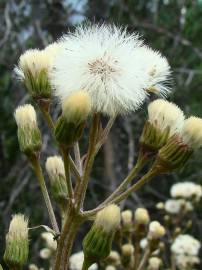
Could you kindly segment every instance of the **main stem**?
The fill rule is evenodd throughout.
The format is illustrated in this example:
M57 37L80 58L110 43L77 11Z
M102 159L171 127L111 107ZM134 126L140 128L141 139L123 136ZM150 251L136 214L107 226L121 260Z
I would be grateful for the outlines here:
M65 172L66 177L66 181L68 193L69 199L72 200L74 196L73 191L73 189L71 179L70 164L70 160L69 149L65 148L66 147L61 147L61 149L63 157Z
M79 209L83 207L83 204L87 188L90 174L93 164L96 153L96 149L95 147L98 134L99 126L99 121L100 119L99 114L95 114L93 120L92 126L90 131L89 142L89 147L88 149L86 163L83 176L81 180L80 184L78 188L77 196L76 200L77 198L76 204L77 202L77 209Z
M60 234L60 233L55 216L51 202L49 197L48 190L47 190L44 178L41 167L39 161L37 157L35 157L31 159L31 163L36 176L38 179L40 186L44 199L49 215L50 219L53 229L56 233L56 234Z

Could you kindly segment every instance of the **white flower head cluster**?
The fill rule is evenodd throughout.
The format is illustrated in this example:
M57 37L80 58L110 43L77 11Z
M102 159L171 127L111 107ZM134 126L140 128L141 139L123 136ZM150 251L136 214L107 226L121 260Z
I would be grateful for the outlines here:
M70 269L73 270L81 270L82 268L83 263L84 259L84 254L81 250L81 252L78 252L70 256L70 261L69 259L70 265ZM89 270L97 270L98 268L97 264L93 264L93 265L89 267Z
M20 107L19 105L15 111L14 116L18 127L22 128L25 127L33 127L37 125L36 112L34 108L31 104L26 104L21 106Z
M47 248L53 251L55 251L57 248L57 241L54 240L54 238L53 234L48 232L45 232L41 234L42 239L44 240Z
M180 268L181 266L181 268L194 265L194 264L199 263L199 257L198 259L199 252L201 245L199 241L192 236L187 234L183 235L180 235L176 238L171 247L171 250L174 255L175 255L176 263L179 267Z
M188 182L188 181L186 182L178 183L174 184L171 188L171 195L174 199L175 198L192 199L193 198L197 200L198 202L202 197L202 186L194 183L192 182Z
M120 223L121 218L120 209L117 205L113 204L108 206L107 206L102 210L100 210L96 216L95 222L95 226L101 227L107 233L115 231L118 227Z
M148 113L149 121L158 128L163 131L167 128L169 128L170 129L169 136L171 136L177 133L181 133L184 123L184 114L182 110L175 104L162 99L157 99L149 104L148 109Z
M192 211L194 209L192 203L183 199L170 199L166 201L164 207L166 212L170 214L179 214L181 211L186 212Z
M201 147L202 145L202 119L197 117L192 116L185 120L182 132L182 138L183 142L193 149L197 149Z
M65 172L64 165L62 158L59 156L52 156L47 158L45 166L46 166L46 170L51 180L52 179L55 177L60 176L65 176Z
M162 85L162 80L166 80L169 73L169 66L161 55L145 47L137 34L128 34L125 29L103 24L101 25L85 25L77 27L74 33L70 33L64 36L61 40L61 50L54 62L54 68L50 75L51 83L55 89L55 94L62 100L66 98L78 89L82 89L88 92L91 98L93 110L111 116L118 114L124 114L138 109L148 95L147 89L156 87L156 91L167 93L166 87Z

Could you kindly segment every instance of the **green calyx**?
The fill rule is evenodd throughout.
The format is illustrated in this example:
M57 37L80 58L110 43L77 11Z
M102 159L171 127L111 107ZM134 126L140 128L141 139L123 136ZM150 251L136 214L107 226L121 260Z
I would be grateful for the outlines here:
M18 139L21 151L28 156L39 153L41 149L42 145L41 134L39 128L36 126L32 127L19 127L18 130Z
M83 247L84 255L85 261L84 259L85 264L89 265L89 266L96 262L97 262L104 259L109 256L111 250L113 238L114 238L114 232L106 232L101 228L99 228L95 225L94 224L88 233L85 237L83 241Z
M181 142L177 136L172 136L169 140L165 146L161 148L159 152L156 160L154 165L159 171L166 172L175 171L173 170L181 169L189 159L193 152L189 147Z
M62 114L57 121L55 129L55 137L58 142L66 146L72 146L75 142L79 140L82 134L84 128L85 122L79 123L68 122L64 116Z
M8 237L7 236L6 243L6 249L4 255L4 260L9 267L14 269L17 268L17 269L20 268L27 262L29 249L28 244L28 239L17 238L11 239Z
M142 151L150 152L151 154L156 152L167 143L169 135L170 130L167 128L163 130L161 130L148 121L146 121L146 122L143 129L142 134L140 138L140 145L142 149Z
M38 72L38 74L34 76L28 67L24 73L24 83L27 89L31 96L35 99L39 99L43 98L47 99L51 98L52 92L51 86L46 69L44 69Z
M61 175L57 175L59 176L55 176L54 179L51 180L51 187L53 196L56 202L61 205L66 205L68 196L68 191L67 189L65 177Z

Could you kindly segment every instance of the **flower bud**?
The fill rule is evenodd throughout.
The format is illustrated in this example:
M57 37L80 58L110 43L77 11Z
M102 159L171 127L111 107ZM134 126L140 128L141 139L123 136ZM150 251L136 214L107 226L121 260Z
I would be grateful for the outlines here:
M106 260L107 260L107 263L114 265L119 265L120 263L120 256L118 252L116 251L114 251L112 250Z
M152 221L149 226L149 233L148 235L149 239L159 239L164 236L166 232L164 227L157 221Z
M43 50L33 49L27 50L24 54L20 56L19 62L17 68L15 68L15 72L19 79L23 82L27 89L29 93L34 99L39 100L43 99L45 100L50 98L52 94L51 87L49 79L49 74L52 68L57 46L55 44L54 48L50 46Z
M18 127L18 139L21 151L27 155L27 156L38 155L42 147L41 134L37 124L36 114L35 110L33 106L29 104L24 104L26 105L20 106L16 109L14 116Z
M44 249L40 250L40 254L39 252L40 258L41 258L45 260L46 260L50 258L52 254L51 250L47 248L42 248Z
M28 232L28 222L23 215L19 214L15 215L14 215L11 221L10 225L9 230L6 236L6 247L4 255L4 260L9 267L14 269L17 268L17 269L22 267L27 261L29 249Z
M85 125L86 120L91 110L91 103L90 96L84 91L79 91L73 94L62 102L62 114L59 118L56 124L55 135L56 138L59 143L65 145L70 146L80 139L81 136Z
M38 265L32 264L29 265L29 270L38 270L40 269L36 266Z
M162 265L162 260L156 257L152 257L148 259L150 260L148 262L149 266L148 269L151 270L159 270L161 265Z
M163 210L165 208L165 204L162 202L160 202L156 204L156 208L160 210Z
M60 204L65 204L68 196L68 192L67 190L65 173L64 164L62 158L58 156L51 156L53 157L48 157L46 163L46 170L48 174L50 181L53 195L55 200Z
M130 264L132 257L132 256L134 252L134 246L131 244L124 244L121 248L122 255L121 257L122 265L126 267Z
M132 211L130 210L126 210L122 212L121 213L121 218L124 226L125 224L126 226L131 224L132 222Z
M107 270L116 270L116 267L113 265L109 265L104 269Z
M150 219L149 214L147 210L143 208L137 208L135 212L135 220L136 224L148 225L146 224L148 224Z
M157 99L149 104L148 109L149 118L144 127L140 140L141 151L146 152L151 154L157 152L161 147L165 145L169 137L181 131L184 121L184 114L177 105L162 99Z
M47 248L53 251L56 251L57 247L57 243L55 239L54 241L54 237L53 234L48 232L45 232L41 234L42 239L44 240Z
M117 230L120 223L120 208L113 204L104 208L103 210L99 211L97 215L94 223L87 235L85 237L83 241L83 248L85 260L84 259L84 264L89 266L94 263L106 258L110 254L112 242L116 231Z

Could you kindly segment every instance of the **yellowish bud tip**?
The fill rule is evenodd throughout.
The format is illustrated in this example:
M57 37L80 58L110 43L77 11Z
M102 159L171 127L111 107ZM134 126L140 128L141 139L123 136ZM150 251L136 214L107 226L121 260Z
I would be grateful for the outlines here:
M174 135L176 133L181 132L184 122L184 114L182 110L175 104L167 101L163 99L157 99L149 104L148 109L149 121L155 126L162 131L169 127L170 131L170 136Z
M135 212L135 221L137 224L141 224L145 225L148 224L150 219L149 214L147 210L143 208L137 208L137 210Z
M202 145L202 119L197 117L192 116L192 117L189 118L185 120L182 132L182 136L183 142L187 144L190 147L194 149L197 149L201 147Z
M81 90L73 94L64 100L63 99L62 106L62 110L63 114L67 120L71 122L71 121L75 122L80 121L84 121L88 116L91 110L91 100L89 94L86 92Z
M52 156L47 158L45 166L46 166L46 170L51 180L52 179L55 177L60 176L64 176L65 178L65 173L64 164L62 158L59 156Z
M15 111L14 117L15 117L16 122L18 126L19 127L23 128L24 127L33 127L37 125L36 114L34 107L30 104L24 104L26 105L19 106Z
M149 238L154 239L158 239L164 236L166 232L164 227L157 221L152 221L149 226Z
M162 263L162 260L159 258L155 257L151 257L148 262L149 266L149 269L152 270L158 270L160 267Z
M134 246L131 244L124 244L121 248L121 249L123 256L128 256L126 257L132 256L132 255L134 252Z
M11 221L8 234L8 238L12 239L10 238L28 239L28 219L26 219L24 215L20 214L15 214L17 215L14 215Z
M109 232L113 231L117 229L120 223L121 216L120 213L120 209L117 205L113 204L106 207L102 210L98 212L97 217L96 215L95 225L102 228L105 232Z
M132 223L132 211L130 210L126 210L122 212L121 211L121 216L123 223L124 224L128 224Z

